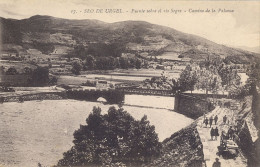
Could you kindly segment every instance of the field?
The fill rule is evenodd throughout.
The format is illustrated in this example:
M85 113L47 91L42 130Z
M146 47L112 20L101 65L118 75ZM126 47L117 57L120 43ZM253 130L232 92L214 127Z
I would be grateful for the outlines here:
M106 72L97 72L99 71L85 73L81 75L77 76L68 76L62 75L64 76L59 76L58 81L58 85L61 84L80 84L86 82L86 80L96 80L94 79L102 80L111 81L111 83L133 83L137 84L140 83L146 79L150 79L153 77L158 77L162 75L163 71L164 70L146 69L142 69L138 70L134 69L129 69L131 70L113 70ZM179 73L178 73L171 71L167 71L168 75L172 77L173 78L177 78L179 77Z
M170 60L177 60L181 59L179 57L178 59L179 53L169 52L165 52L167 53L163 53L162 55L157 56L158 59L162 59L161 58L163 59Z
M48 166L56 164L58 160L62 158L62 153L71 148L73 137L73 132L79 128L80 124L85 124L85 120L94 106L100 106L102 109L102 113L105 113L109 107L109 105L104 105L100 103L71 100L48 100L40 102L34 101L27 101L23 103L15 103L13 102L1 104L0 119L0 147L1 151L0 158L0 166L17 166L36 167L39 161L44 166ZM175 132L186 126L192 122L192 120L180 114L164 109L149 108L143 107L124 106L123 108L129 112L133 116L137 119L141 119L144 114L146 114L151 124L155 126L155 130L158 134L161 141L168 137ZM141 98L145 99L147 97L137 96L125 98L128 105L141 105L137 101ZM158 103L153 107L167 108L167 105L164 107L164 103ZM162 97L159 101L168 101L173 104L174 98L170 99L165 99ZM127 101L133 97L136 101ZM156 96L153 102L159 100Z

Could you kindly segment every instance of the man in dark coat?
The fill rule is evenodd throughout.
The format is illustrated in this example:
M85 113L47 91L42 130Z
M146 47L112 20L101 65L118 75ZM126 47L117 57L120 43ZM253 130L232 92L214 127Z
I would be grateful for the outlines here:
M211 116L209 120L209 124L211 128L213 121L213 117Z
M207 128L208 122L208 118L206 116L206 120L205 118L204 122Z
M217 126L214 131L215 140L217 140L218 135L219 137L219 132Z
M213 140L214 132L214 130L212 126L210 133L211 137L211 140Z
M215 159L217 160L213 163L212 167L221 167L221 163L220 163L218 158Z

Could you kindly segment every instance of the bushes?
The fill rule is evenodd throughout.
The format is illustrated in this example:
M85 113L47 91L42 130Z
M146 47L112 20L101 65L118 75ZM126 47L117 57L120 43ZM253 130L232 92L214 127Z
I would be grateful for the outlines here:
M81 70L82 70L82 65L80 61L73 61L72 64L72 69L71 70L73 74L78 75L79 75Z
M28 81L28 85L31 86L44 86L48 84L49 82L49 72L48 68L41 67L37 67L32 73L31 77Z
M110 165L120 164L137 166L148 163L160 154L160 150L161 146L157 135L155 132L155 127L150 125L145 115L140 121L135 120L132 116L121 108L117 109L114 107L110 107L107 114L101 116L101 109L94 107L92 112L86 120L87 125L81 126L80 129L74 132L74 146L68 151L64 153L64 158L58 162L58 166L89 166Z

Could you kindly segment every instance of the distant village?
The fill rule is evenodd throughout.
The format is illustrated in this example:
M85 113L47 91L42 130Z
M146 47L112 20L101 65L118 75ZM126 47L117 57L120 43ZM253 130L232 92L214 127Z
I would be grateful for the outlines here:
M72 70L72 63L76 61L82 62L81 58L71 57L69 58L62 54L53 54L41 56L37 55L30 55L20 54L13 52L5 52L1 53L0 62L0 85L21 86L26 85L31 76L31 72L37 67L44 67L48 69L50 77L56 76L69 75L73 75ZM179 73L185 69L187 65L197 66L200 62L205 60L199 59L193 60L190 58L181 58L177 57L173 59L163 59L158 56L150 56L147 54L141 54L142 59L141 68L144 69L167 71ZM230 64L230 66L235 66L235 67L239 73L245 73L247 66L244 64ZM96 80L94 85L98 84L99 89L101 84L102 89L107 88L116 87L110 85L106 83L105 86L102 80L100 84ZM132 58L137 55L130 53L122 53L121 57L126 58ZM121 87L124 86L129 86L129 84L122 83L116 85ZM148 83L144 80L144 84L140 85L142 87Z

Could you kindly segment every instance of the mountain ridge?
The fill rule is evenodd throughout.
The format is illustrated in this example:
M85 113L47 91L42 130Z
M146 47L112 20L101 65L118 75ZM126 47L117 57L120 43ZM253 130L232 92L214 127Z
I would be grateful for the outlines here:
M13 19L7 19L0 17L0 21L3 31L3 37L2 41L4 45L3 50L6 50L5 44L21 46L24 50L19 52L27 53L26 50L31 49L37 49L46 54L53 53L55 49L60 48L63 46L69 47L73 51L78 46L84 46L87 51L86 54L91 53L97 49L101 53L94 53L94 56L119 56L123 53L133 53L141 55L144 53L149 56L160 56L164 57L166 52L171 59L171 54L184 55L190 50L194 50L196 49L204 53L200 55L184 56L194 59L208 57L200 56L206 54L229 59L229 60L236 63L248 63L259 59L259 54L218 44L214 42L196 35L185 33L182 32L169 27L153 24L143 21L124 21L112 23L108 23L93 19L80 19L82 20L57 18L52 16L43 15L36 15L29 18L19 20ZM63 54L70 54L70 52L66 50ZM106 48L104 52L101 51L104 47ZM41 48L48 48L46 50ZM107 55L107 49L109 50Z

